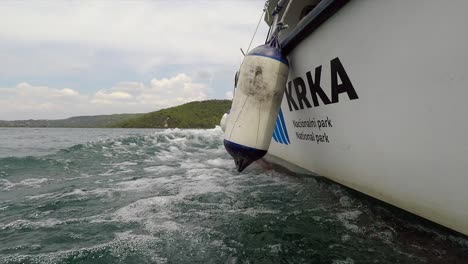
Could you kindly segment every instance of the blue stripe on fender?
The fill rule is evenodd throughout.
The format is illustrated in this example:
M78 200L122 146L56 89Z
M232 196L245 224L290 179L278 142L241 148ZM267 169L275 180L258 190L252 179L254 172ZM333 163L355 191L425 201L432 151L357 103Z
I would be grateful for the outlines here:
M286 57L281 53L281 49L273 47L267 44L268 45L262 45L255 48L248 53L247 56L261 56L276 60L289 66L289 63Z
M281 108L278 116L278 118L281 124L281 126L283 129L284 134L286 138L287 142L288 143L290 144L289 134L288 136L287 128L285 123L283 114Z
M267 151L263 149L258 149L245 146L225 139L224 142L224 146L229 147L230 150L240 153L248 153L249 156L258 156L263 157L263 155L265 155Z
M288 61L282 60L281 59L281 58L276 57L263 54L250 53L246 56L259 56L268 58L276 60L287 65L288 65Z
M238 144L224 139L224 145L226 149L233 157L235 156L239 156L248 157L252 159L256 160L264 156L267 152L267 150L263 150L250 147Z
M224 138L224 144L225 148L229 154L233 157L238 171L241 172L248 166L253 162L263 157L267 152L267 150L258 149L246 146L229 141Z

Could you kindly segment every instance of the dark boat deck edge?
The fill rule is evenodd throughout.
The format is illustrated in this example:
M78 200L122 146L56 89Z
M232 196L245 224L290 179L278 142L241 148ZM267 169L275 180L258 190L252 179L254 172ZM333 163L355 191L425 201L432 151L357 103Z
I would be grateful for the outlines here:
M323 24L327 20L331 17L340 9L351 0L322 0L310 13L306 15L292 31L281 40L281 44L282 48L284 54L287 55L303 40L309 35Z

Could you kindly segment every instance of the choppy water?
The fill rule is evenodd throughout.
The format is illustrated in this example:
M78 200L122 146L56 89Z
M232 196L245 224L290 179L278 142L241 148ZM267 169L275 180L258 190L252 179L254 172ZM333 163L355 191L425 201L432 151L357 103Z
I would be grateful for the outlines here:
M265 171L258 166L253 166L241 174L237 173L230 158L222 146L222 133L219 129L203 130L44 129L0 129L0 263L302 263L324 263L339 264L362 263L468 263L468 241L443 229L402 214L330 182L276 170Z

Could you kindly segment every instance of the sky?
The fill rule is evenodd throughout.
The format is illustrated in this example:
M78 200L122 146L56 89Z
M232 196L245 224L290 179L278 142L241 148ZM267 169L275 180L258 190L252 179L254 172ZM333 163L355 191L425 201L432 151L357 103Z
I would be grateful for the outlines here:
M218 99L231 99L234 75L242 60L241 47L245 52L263 11L264 1L260 0L150 1L90 1L2 1L0 11L0 120L37 119L56 119L82 115L149 112L195 100ZM252 46L260 45L264 42L268 29L263 20Z

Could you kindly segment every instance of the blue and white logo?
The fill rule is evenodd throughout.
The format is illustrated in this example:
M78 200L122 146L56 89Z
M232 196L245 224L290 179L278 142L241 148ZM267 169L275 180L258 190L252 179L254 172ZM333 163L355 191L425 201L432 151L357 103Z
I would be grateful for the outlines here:
M273 139L277 142L281 144L285 144L286 145L290 144L290 141L285 123L282 111L281 109L280 111L277 118L274 131L273 134Z

